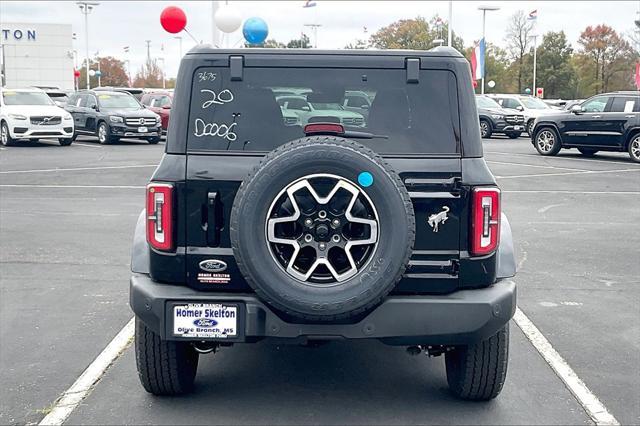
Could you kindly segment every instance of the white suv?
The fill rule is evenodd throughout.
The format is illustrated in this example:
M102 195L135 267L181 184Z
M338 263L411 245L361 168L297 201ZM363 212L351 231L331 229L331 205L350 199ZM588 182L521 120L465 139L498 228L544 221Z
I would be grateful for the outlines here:
M561 113L564 111L552 108L540 99L529 95L499 94L489 94L488 96L492 98L504 108L520 111L524 117L526 131L531 135L532 126L536 118L545 115L551 115Z
M17 89L0 88L0 142L6 146L10 145L15 141L21 139L36 141L41 138L57 138L61 146L67 146L72 143L74 131L74 123L70 114L55 104L43 90L33 88Z

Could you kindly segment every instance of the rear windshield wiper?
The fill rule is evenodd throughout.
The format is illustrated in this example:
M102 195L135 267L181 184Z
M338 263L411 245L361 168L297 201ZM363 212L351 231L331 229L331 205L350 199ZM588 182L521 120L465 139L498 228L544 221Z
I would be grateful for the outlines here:
M343 136L347 138L362 139L372 139L376 138L389 139L389 135L377 135L372 133L355 131L346 131L339 136Z

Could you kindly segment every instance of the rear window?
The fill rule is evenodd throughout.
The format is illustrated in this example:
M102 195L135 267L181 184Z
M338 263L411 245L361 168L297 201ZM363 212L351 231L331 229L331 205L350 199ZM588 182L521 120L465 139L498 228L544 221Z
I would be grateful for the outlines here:
M456 135L459 131L456 78L452 72L444 70L420 70L419 84L406 83L406 69L259 68L244 68L242 81L230 81L228 68L201 68L196 71L192 89L187 147L191 151L238 151L267 152L291 140L304 136L303 127L307 124L317 122L341 123L347 131L369 133L383 137L357 140L382 154L455 154L459 152ZM208 78L197 78L199 74Z

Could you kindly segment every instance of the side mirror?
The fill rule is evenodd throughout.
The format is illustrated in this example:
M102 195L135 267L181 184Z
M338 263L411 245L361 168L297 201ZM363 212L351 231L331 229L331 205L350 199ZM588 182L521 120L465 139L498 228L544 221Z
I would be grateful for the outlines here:
M311 108L308 106L303 106L301 109L304 111L311 111Z
M573 105L571 108L571 112L575 114L579 114L583 112L584 112L582 106L580 105Z
M367 110L371 107L367 104L365 104L361 106L361 109Z
M98 111L98 107L97 104L92 104L90 108L96 111Z
M524 112L524 108L520 105L518 105L515 109L522 112L523 110Z

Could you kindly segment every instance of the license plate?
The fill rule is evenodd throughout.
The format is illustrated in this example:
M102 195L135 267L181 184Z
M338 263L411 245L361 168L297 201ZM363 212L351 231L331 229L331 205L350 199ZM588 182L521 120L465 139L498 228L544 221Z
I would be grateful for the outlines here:
M144 127L138 127L138 132L141 133L146 133L148 130L148 128L143 126Z
M524 127L522 126L516 125L515 127L514 125L514 130L524 130Z
M173 306L173 331L174 335L187 338L215 338L222 339L237 337L238 309L237 305L232 306L223 304L185 304Z

